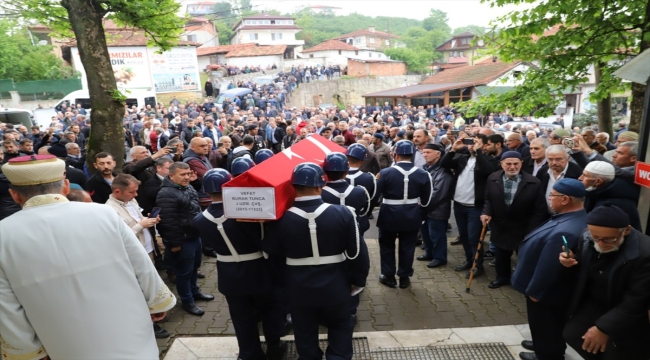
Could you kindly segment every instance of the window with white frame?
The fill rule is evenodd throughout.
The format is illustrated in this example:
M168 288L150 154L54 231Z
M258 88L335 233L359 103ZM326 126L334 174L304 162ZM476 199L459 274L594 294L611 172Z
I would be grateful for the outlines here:
M256 33L250 33L249 36L249 40L258 40L258 34Z
M372 57L372 53L369 52L368 55L369 59L370 58Z
M390 40L388 39L386 40L385 41L385 45L388 46L390 45Z
M195 34L191 34L187 35L187 41L194 42L198 41L197 40L197 35Z
M373 37L369 38L369 43L374 44L375 42L375 38L371 38Z
M355 38L355 40L354 40L356 44L360 44L361 42L361 38Z
M271 33L271 35L272 41L281 40L282 40L282 33Z

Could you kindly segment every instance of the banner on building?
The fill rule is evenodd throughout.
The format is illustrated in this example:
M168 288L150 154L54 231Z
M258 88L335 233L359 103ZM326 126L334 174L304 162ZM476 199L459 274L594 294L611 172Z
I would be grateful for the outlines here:
M196 49L193 47L186 47L182 48L173 48L169 51L158 54L155 53L155 49L148 49L149 55L150 67L153 79L154 89L157 93L166 92L193 91L199 91L200 87Z

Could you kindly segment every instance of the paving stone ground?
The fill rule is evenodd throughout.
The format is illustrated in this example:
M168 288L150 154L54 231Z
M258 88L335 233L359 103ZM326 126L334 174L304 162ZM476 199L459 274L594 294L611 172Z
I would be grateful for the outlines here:
M466 293L466 285L465 272L456 272L452 269L462 262L464 257L461 246L448 246L448 265L431 270L425 266L426 262L414 261L415 275L411 278L412 286L407 290L386 288L377 281L380 273L379 248L377 240L377 230L374 224L366 234L366 242L369 248L371 268L366 289L361 293L357 324L354 332L433 329L459 327L470 327L527 324L525 297L508 286L497 289L488 289L488 282L495 279L494 268L488 266L489 259L484 263L487 275L474 280L471 287L471 293ZM165 352L177 336L234 336L234 330L225 299L217 290L216 262L214 258L204 258L201 270L206 274L206 278L198 281L202 292L215 295L215 301L196 303L206 311L202 318L188 314L178 306L168 313L168 321L160 324L172 334L169 338L157 340L161 355ZM455 228L448 232L448 241L454 240L458 233ZM161 277L167 281L166 274L161 271ZM420 255L423 251L418 249L415 256ZM176 287L168 284L174 292Z

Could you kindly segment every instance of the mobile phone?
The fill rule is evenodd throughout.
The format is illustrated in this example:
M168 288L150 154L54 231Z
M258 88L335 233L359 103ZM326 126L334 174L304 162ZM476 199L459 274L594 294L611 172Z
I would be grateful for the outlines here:
M462 143L466 145L470 145L474 144L474 139L472 138L464 138L463 140L462 138Z
M569 258L569 250L570 252L569 248L568 243L564 235L563 237L563 241L564 247L566 254L567 258Z
M159 207L153 207L149 215L149 218L155 218L159 215L161 208Z
M222 142L218 142L217 146L218 148L223 147L223 143Z
M575 145L574 140L569 138L566 138L562 140L563 145L567 148L569 149L573 149Z

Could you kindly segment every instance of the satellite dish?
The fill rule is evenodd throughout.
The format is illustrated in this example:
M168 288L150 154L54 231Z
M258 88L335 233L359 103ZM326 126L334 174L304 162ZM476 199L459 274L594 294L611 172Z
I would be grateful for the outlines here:
M41 40L37 43L39 46L43 46L48 44L47 40Z

